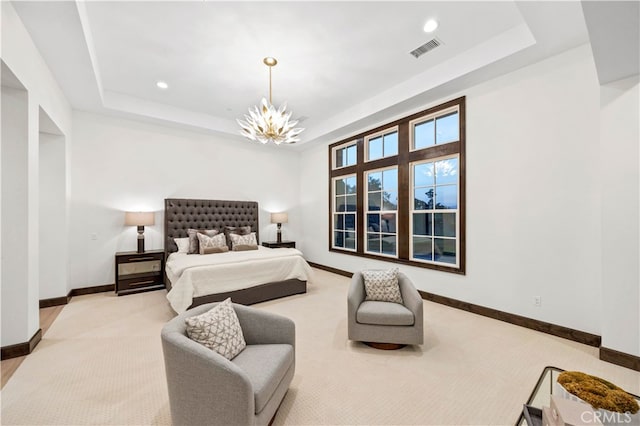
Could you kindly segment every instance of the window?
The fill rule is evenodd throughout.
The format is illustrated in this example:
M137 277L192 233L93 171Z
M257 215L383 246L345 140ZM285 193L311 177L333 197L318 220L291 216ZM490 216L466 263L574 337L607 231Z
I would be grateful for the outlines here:
M412 182L413 204L411 211L411 260L457 265L458 261L458 242L457 238L458 230L458 157L431 161L425 161L412 164Z
M465 98L463 97L381 126L330 146L329 180L331 201L329 209L330 219L330 251L456 273L465 274L465 245Z
M333 178L333 207L332 211L333 247L351 250L356 250L356 179L355 175Z
M417 150L460 140L459 139L459 113L457 108L452 108L444 111L440 111L436 114L422 117L410 122L411 132L411 150Z
M370 161L386 157L393 156L398 154L398 135L397 128L393 128L365 138L365 143L367 147L367 153L366 157L367 161Z
M381 254L395 257L397 253L397 224L398 190L397 166L382 170L374 170L366 173L367 180L366 224L366 252Z
M340 146L333 149L333 155L334 169L346 167L350 166L355 165L357 160L356 155L356 151L357 147L356 142L351 142Z

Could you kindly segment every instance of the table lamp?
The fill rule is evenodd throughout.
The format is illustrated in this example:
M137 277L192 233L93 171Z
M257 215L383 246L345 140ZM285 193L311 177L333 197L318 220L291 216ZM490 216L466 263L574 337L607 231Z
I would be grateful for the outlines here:
M125 225L137 226L138 237L137 238L137 253L144 253L144 226L149 226L154 225L155 221L155 216L154 212L125 212Z
M281 224L284 223L288 223L288 214L285 212L282 212L278 213L271 213L271 223L276 223L277 225L277 242L280 243L282 242L281 229Z

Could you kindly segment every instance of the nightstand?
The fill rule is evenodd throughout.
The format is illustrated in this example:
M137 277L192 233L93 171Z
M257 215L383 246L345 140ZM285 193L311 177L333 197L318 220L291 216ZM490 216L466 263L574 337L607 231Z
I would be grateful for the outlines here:
M268 241L266 242L262 242L262 245L266 247L273 248L295 248L295 241L284 241L280 242L272 241Z
M122 295L165 288L164 279L164 250L152 250L141 253L133 252L119 252L115 254L115 277L116 283L115 288L118 295Z

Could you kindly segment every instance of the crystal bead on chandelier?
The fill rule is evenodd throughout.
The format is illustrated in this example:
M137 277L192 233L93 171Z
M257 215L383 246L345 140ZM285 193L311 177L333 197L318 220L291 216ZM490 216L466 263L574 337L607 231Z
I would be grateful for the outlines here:
M269 68L269 102L263 97L259 105L249 109L249 115L244 114L246 121L236 120L241 127L240 133L251 140L258 141L264 144L272 142L278 145L282 143L290 144L301 141L298 135L305 129L293 127L299 122L296 120L290 120L292 112L286 112L286 101L281 107L277 109L272 105L271 80L271 68L277 64L277 59L270 57L266 57L263 61Z

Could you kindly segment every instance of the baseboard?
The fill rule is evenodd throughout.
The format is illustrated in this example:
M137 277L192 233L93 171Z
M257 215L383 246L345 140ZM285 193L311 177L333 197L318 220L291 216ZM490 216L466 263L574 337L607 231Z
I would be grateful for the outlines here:
M315 263L311 262L307 262L310 266L319 269L334 273L340 275L348 277L352 277L353 273L335 268Z
M601 346L599 353L599 358L604 361L605 361L637 371L640 371L640 357L633 355L621 352Z
M422 291L419 291L423 299L448 306L509 323L570 340L591 346L600 347L601 341L601 336L596 335L562 326L557 325L525 317L470 303Z
M108 284L104 285L72 289L67 296L70 298L76 296L92 294L106 292L115 291L115 284Z
M601 343L601 338L600 336L545 322L489 308L426 292L419 290L421 297L426 300L474 313L480 315L506 322L563 338L596 347L600 347ZM308 262L311 266L341 275L351 277L352 273L334 268L310 262Z
M88 287L72 289L66 296L59 297L39 300L39 309L56 306L63 305L67 304L73 296L92 294L104 292L115 291L115 284L106 284L108 285L103 285Z
M2 360L24 356L30 354L41 340L42 338L42 330L38 329L28 342L20 343L3 347L0 348L0 358Z
M45 299L41 299L39 302L39 307L40 309L45 308L62 305L64 305L68 303L70 299L70 296L62 296L64 297L60 297Z

